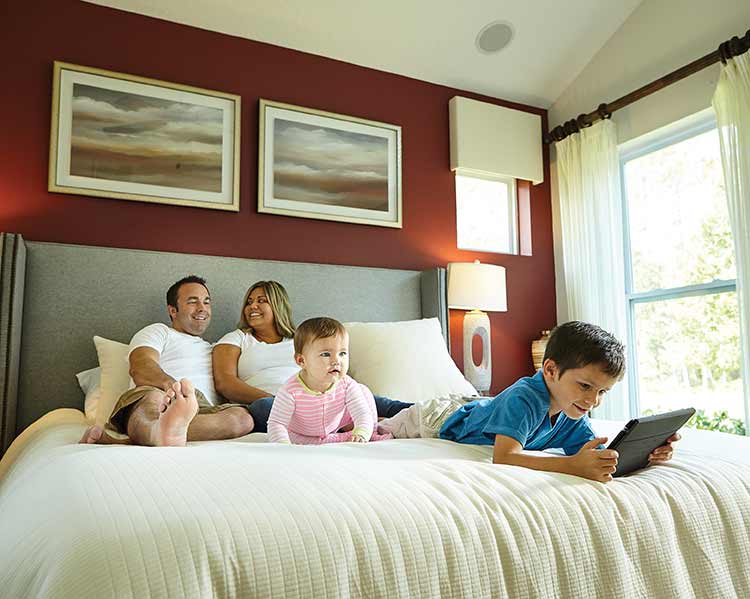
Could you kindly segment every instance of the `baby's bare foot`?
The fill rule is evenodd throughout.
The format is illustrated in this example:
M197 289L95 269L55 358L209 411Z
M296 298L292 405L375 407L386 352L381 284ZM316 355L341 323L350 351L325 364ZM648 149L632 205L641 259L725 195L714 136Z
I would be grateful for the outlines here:
M155 441L156 446L182 446L186 445L188 426L198 411L198 405L193 385L186 379L182 379L179 383L175 382L172 387L174 395L167 400L159 417Z

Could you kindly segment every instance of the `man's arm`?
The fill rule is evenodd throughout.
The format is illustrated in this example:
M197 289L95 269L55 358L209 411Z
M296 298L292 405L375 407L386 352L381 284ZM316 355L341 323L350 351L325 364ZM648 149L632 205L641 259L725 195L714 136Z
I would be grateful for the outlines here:
M617 452L613 450L597 450L598 445L605 443L608 438L595 438L585 444L574 456L558 456L540 452L524 451L521 444L517 440L505 435L496 435L493 454L493 463L500 464L516 465L536 470L569 474L603 482L612 481L612 473L616 471L617 457Z
M150 347L138 347L130 353L129 359L130 369L130 374L136 386L152 386L163 390L168 391L176 381L162 370L159 363L160 355L158 351Z

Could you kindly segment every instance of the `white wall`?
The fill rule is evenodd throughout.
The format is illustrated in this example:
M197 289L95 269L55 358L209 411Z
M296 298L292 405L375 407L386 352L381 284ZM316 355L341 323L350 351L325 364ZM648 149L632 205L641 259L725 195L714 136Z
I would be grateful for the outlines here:
M590 112L603 102L610 102L717 49L719 44L734 36L742 36L750 27L750 0L644 0L639 6L556 101L549 111L549 126L554 127L582 113ZM720 64L716 64L631 105L613 114L618 130L618 140L622 143L709 107L720 71ZM560 237L559 210L554 147L551 153L551 179L558 321L567 320Z

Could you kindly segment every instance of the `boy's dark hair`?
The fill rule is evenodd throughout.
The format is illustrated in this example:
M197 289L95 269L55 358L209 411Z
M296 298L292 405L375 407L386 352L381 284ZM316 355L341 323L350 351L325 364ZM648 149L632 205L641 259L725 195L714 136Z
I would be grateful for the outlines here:
M294 348L295 354L301 354L306 345L320 338L327 338L345 334L346 330L342 323L332 318L324 317L319 317L306 320L299 325L294 334Z
M209 291L204 278L196 275L189 275L176 282L167 290L166 297L167 305L172 307L178 309L177 303L178 293L181 286L187 284L196 283L205 287L207 291Z
M621 378L625 370L625 356L623 344L611 334L596 325L579 321L570 321L556 327L552 332L546 346L543 360L552 359L558 367L560 376L567 370L571 369L582 368L590 364L599 364L605 373L617 379Z

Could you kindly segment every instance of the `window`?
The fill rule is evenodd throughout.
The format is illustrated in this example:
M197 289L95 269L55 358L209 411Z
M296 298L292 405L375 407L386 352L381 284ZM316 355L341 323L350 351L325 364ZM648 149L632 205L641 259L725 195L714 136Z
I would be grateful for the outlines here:
M691 405L699 411L698 425L742 434L746 433L747 415L744 406L740 367L739 320L736 292L733 247L721 166L718 136L714 123L708 117L650 143L621 148L621 167L624 195L626 287L629 334L629 372L631 388L631 413L638 414L671 410Z
M456 174L457 244L458 249L511 254L518 254L518 238L516 188L515 179L487 179Z

